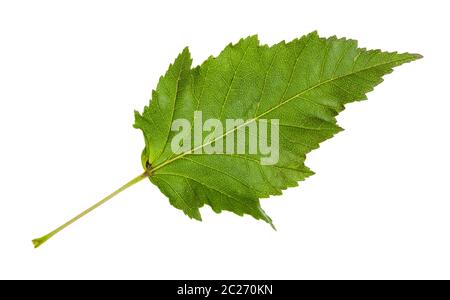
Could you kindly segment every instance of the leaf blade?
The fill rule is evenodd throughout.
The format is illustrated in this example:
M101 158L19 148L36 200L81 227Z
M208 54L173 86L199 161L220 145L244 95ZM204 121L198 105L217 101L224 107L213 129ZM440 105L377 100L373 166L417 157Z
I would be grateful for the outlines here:
M201 110L205 119L217 118L223 122L227 119L242 119L246 120L241 126L226 132L216 139L191 148L188 152L176 155L166 147L171 136L167 135L166 145L157 159L146 151L143 157L153 165L153 175L151 179L169 199L174 206L184 211L189 217L201 220L199 208L206 204L217 212L225 210L241 215L247 214L272 224L271 220L261 208L259 199L281 194L284 189L294 186L314 173L305 166L306 154L342 130L337 124L336 117L348 103L367 99L366 94L383 81L383 76L390 73L394 67L421 58L418 54L385 52L358 48L356 41L332 37L328 39L321 38L314 32L288 43L282 42L271 47L260 45L256 35L243 39L234 45L230 44L216 57L211 57L201 65L191 70L189 78L185 79L183 96L175 99L174 107L181 106L183 110L174 110L174 115L193 121L194 110ZM237 155L215 154L194 154L196 149L201 149L262 119L280 119L280 159L277 164L270 166L257 165L262 155L246 154ZM144 137L151 133L145 126L136 126L144 131ZM152 142L150 138L146 139L146 144Z

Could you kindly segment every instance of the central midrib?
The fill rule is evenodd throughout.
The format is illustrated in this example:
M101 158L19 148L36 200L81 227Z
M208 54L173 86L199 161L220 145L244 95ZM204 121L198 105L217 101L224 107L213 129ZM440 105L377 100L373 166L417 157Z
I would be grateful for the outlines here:
M209 142L196 147L190 150L172 158L156 166L152 169L152 173L171 163L204 147L211 144L216 141L225 137L229 134L238 130L238 129L248 125L249 124L256 121L262 117L266 115L291 101L300 96L325 84L362 72L367 71L371 69L387 65L404 61L408 61L412 58L401 58L403 59L394 60L387 62L378 64L353 72L340 76L323 81L311 87L304 90L289 98L270 109L266 111L258 116L251 119L238 126L233 129L226 132L224 134Z

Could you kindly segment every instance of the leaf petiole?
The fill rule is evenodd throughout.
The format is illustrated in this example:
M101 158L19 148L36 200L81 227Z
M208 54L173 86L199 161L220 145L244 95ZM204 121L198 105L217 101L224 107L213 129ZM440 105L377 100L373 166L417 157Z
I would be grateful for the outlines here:
M139 182L146 178L150 176L150 169L140 175L134 178L124 185L101 200L92 206L73 218L56 229L45 235L39 238L32 240L34 247L37 248L58 233L84 216L88 214L108 201L120 193Z

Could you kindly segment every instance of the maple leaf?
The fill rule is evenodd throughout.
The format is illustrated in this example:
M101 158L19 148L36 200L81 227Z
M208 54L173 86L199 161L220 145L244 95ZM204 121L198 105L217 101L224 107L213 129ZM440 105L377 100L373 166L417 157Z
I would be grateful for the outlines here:
M107 201L118 193L146 177L167 196L171 204L193 219L201 220L200 208L206 204L218 213L224 210L240 215L246 214L265 221L273 226L272 221L261 207L259 199L281 194L282 190L293 187L314 173L305 165L306 154L342 130L337 124L336 117L347 103L367 99L366 94L383 81L382 76L392 72L394 67L421 58L418 54L387 52L358 48L357 41L332 37L325 40L314 32L287 43L283 41L273 46L261 45L255 35L241 40L236 44L230 44L216 57L211 57L199 66L192 68L192 61L188 48L184 49L159 82L153 93L149 106L145 107L143 113L135 112L135 127L143 131L145 146L141 157L144 173L66 224L40 239L34 240L35 246L39 246L49 238L84 215ZM228 151L211 151L212 147L228 145L230 137L254 128L260 121L277 120L269 131L278 133L276 160L266 164L267 153ZM174 120L184 120L190 124L188 138L199 136L195 124L199 111L203 120L217 120L224 124L229 120L243 120L235 126L211 136L211 132L200 131L200 138L190 144L183 142L178 145L182 150L173 148L173 141L179 133L173 128ZM245 150L251 147L249 137L244 144Z

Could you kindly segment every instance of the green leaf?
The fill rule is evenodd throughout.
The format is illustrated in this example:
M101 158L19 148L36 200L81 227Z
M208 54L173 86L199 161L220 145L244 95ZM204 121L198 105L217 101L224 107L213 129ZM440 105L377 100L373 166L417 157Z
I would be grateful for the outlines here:
M418 59L421 55L392 53L358 48L357 41L332 37L324 40L315 32L287 43L282 42L271 47L260 44L256 35L243 39L234 45L230 44L216 57L210 57L201 65L191 69L192 62L188 49L184 49L160 80L149 104L141 115L136 111L135 127L142 130L145 140L145 148L142 155L143 167L151 171L149 179L166 195L173 206L180 209L191 218L201 220L199 208L206 204L218 213L225 210L241 215L247 214L272 224L271 220L260 206L260 199L279 194L286 188L294 186L314 173L305 164L306 154L319 147L319 144L342 130L336 123L336 115L342 111L347 103L366 99L366 94L382 81L383 75L390 73L394 67ZM262 154L205 154L194 153L217 142L226 144L226 137L263 119L279 119L279 160L275 165L261 165ZM193 145L184 153L176 154L170 146L176 132L170 130L173 120L184 119L194 123L194 111L201 111L203 119L220 119L224 125L226 119L243 119L245 125L226 132L218 138ZM191 136L195 134L192 125Z
M217 213L226 210L242 216L246 214L265 221L273 226L272 221L260 206L260 199L282 194L282 190L293 187L314 173L305 165L306 154L319 147L319 144L342 130L336 123L336 117L347 103L366 99L366 94L382 81L383 76L391 72L394 67L421 58L418 54L399 54L358 48L356 41L332 37L328 39L320 38L315 32L287 43L282 42L273 46L260 45L256 35L240 40L236 45L230 44L216 57L210 57L201 65L193 68L189 51L186 47L160 79L149 106L145 107L143 113L135 112L135 127L142 130L145 140L145 146L141 158L144 172L81 213L49 233L32 241L36 248L69 226L133 185L147 178L165 194L173 206L180 209L191 218L201 220L199 208L207 204ZM181 119L186 126L182 140L172 126ZM229 120L241 121L231 127L225 126ZM205 126L210 121L215 121L211 127Z

